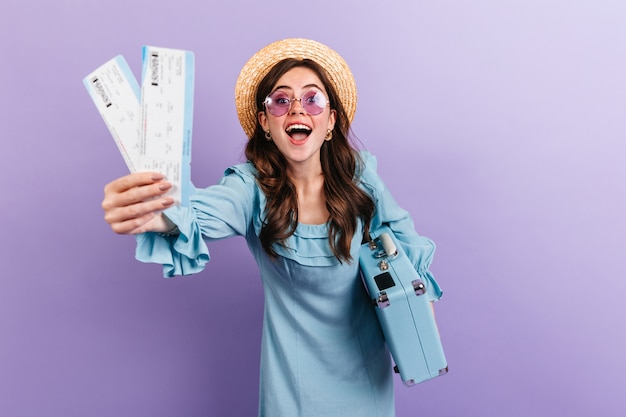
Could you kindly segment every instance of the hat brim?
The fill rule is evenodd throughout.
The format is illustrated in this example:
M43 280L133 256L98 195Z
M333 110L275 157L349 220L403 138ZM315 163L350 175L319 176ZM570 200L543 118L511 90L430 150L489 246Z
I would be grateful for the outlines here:
M352 72L343 58L336 52L325 45L312 40L299 38L291 38L275 42L266 46L251 57L241 70L235 88L235 97L238 116L242 128L249 139L253 136L257 120L257 112L255 100L258 85L274 65L286 58L309 59L317 63L325 69L330 81L337 92L350 123L352 123L356 111L357 99L356 85Z

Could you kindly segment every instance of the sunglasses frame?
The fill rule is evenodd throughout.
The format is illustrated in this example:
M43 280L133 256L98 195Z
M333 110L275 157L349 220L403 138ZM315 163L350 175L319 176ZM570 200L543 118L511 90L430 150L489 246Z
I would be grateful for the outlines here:
M267 95L263 102L265 110L276 117L280 117L288 113L291 109L295 101L299 101L303 110L310 115L319 115L324 111L326 107L330 105L330 101L323 92L317 89L311 89L302 94L302 98L289 98L287 94L279 89ZM316 101L312 102L303 102L303 101L309 93L314 92L313 97L319 96L320 94L324 101L323 107L319 106ZM290 100L288 105L275 103L275 100L271 97L275 94L280 92L286 96L280 98L282 99ZM309 107L309 105L319 109L317 113L309 111L306 107ZM275 113L271 109L284 110L281 114L280 112Z

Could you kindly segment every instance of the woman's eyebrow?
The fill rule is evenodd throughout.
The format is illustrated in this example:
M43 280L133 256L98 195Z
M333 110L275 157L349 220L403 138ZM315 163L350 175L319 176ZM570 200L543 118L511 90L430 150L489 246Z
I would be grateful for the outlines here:
M320 90L323 90L322 87L321 87L314 83L310 83L312 84L308 84L303 87L304 88L309 88L314 87Z
M304 88L304 89L313 87L318 89L321 91L323 91L323 89L315 83L311 83L301 87ZM293 88L289 86L285 85L279 85L274 88L274 91L281 89L284 89L293 90Z

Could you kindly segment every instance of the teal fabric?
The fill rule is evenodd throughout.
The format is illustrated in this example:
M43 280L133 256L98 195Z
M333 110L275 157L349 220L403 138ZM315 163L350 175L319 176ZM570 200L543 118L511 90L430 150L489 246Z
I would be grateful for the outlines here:
M262 227L265 197L255 182L254 167L248 163L230 167L218 184L204 189L195 189L189 208L169 208L165 213L180 229L180 236L165 237L155 233L138 235L136 256L140 261L161 263L166 277L195 273L203 270L210 257L205 241L217 240L233 236L244 236L260 270L265 296L261 355L259 416L391 417L395 416L394 405L392 366L374 310L369 303L359 276L358 257L363 232L361 224L352 240L351 251L353 262L341 263L334 257L328 243L328 228L326 224L320 225L299 224L294 235L287 240L285 247L276 245L278 259L270 259L261 247L258 235ZM418 258L416 247L423 238L416 233L410 215L396 204L376 171L376 159L368 153L361 152L364 163L360 171L360 185L371 194L377 205L372 227L385 223L392 229L416 268L426 272L433 254L424 259ZM442 292L429 271L426 275L429 298L436 301Z

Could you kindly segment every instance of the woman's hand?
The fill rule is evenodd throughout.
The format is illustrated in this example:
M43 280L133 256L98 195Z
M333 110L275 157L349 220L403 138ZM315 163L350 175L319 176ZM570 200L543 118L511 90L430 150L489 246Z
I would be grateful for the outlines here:
M139 172L116 179L105 186L104 191L104 198L102 205L105 220L111 227L113 231L119 234L137 234L150 231L159 232L166 232L172 229L174 225L160 212L173 205L175 199L162 196L173 186L165 180L163 175L155 172Z

